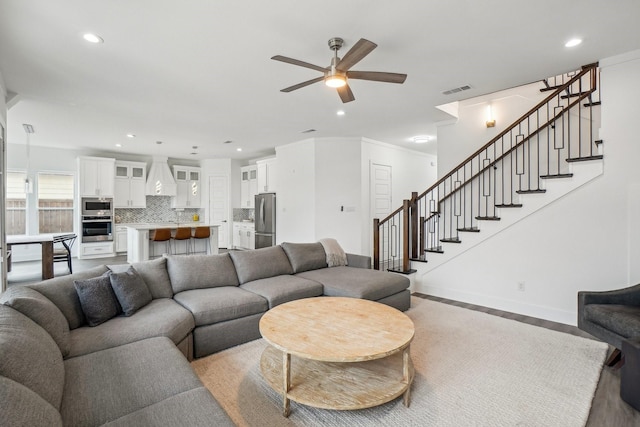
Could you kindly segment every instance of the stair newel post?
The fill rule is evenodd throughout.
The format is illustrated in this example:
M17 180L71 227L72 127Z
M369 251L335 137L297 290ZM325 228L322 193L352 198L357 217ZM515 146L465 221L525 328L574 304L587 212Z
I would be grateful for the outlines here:
M373 221L373 267L376 271L380 269L380 237L379 224L380 220L378 218L374 218Z
M403 241L402 268L405 272L409 270L409 260L410 240L410 216L411 200L403 200Z
M410 226L411 232L411 258L418 258L418 233L419 229L418 224L418 192L412 192L411 201L411 222Z

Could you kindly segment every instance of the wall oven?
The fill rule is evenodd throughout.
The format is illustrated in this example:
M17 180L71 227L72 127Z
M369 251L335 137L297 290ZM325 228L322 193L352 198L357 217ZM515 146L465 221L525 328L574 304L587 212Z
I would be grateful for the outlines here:
M112 216L83 216L81 221L82 233L82 243L91 242L113 241L112 224Z

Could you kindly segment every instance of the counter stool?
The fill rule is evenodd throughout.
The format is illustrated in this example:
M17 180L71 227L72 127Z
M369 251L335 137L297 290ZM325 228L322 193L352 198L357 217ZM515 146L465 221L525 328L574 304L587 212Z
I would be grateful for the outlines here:
M196 227L192 236L193 242L193 246L192 253L211 253L210 231L210 227ZM196 251L196 241L206 239L207 239L205 243L204 251Z
M174 236L170 238L173 241L174 253L178 255L177 246L176 246L178 241L185 241L185 249L183 253L188 254L191 252L190 249L191 243L190 245L191 233L191 228L183 227L179 227L176 231Z
M170 241L171 237L171 230L167 228L168 229L158 229L154 230L150 237L150 247L152 250L153 254L150 254L150 258L155 255L155 250L156 243L160 243L160 242L164 243L165 247L165 253L171 253Z

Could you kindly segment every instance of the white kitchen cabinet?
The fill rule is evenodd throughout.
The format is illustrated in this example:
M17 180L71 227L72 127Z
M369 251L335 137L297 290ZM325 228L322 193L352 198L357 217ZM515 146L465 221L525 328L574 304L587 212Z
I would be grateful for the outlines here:
M114 208L146 208L146 196L145 192L146 178L146 163L142 162L115 161L115 175Z
M177 187L177 195L173 198L172 205L173 208L201 208L201 187L200 178L201 172L200 168L195 167L179 166L173 166L174 176Z
M276 158L268 159L256 161L257 169L257 177L258 193L273 193L277 192L277 167Z
M127 252L127 243L128 245L127 236L127 227L123 225L116 225L115 242L116 252Z
M78 157L78 163L79 193L81 197L114 197L115 175L115 159L111 158L85 157Z
M241 167L241 208L255 208L255 196L258 192L257 173L257 168L254 164L250 166Z
M233 246L238 249L255 249L255 230L254 223L242 222L234 222L233 227Z
M80 258L91 258L106 257L113 256L113 242L97 242L93 243L83 243L80 247Z

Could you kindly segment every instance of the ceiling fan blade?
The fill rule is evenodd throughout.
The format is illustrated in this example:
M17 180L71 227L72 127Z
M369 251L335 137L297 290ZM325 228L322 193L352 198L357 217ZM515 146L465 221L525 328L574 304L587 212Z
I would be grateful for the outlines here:
M319 71L324 73L328 69L318 66L302 61L279 55L275 55L271 59L291 64Z
M345 103L350 102L355 100L355 98L348 84L345 84L344 86L337 88L337 91L343 103Z
M317 78L300 83L286 88L281 90L281 92L289 92L293 91L320 81L324 80L324 76Z
M374 81L383 82L403 84L407 76L406 74L383 72L361 71L349 71L346 76L350 79L358 79Z
M341 71L347 71L366 56L377 47L377 44L365 39L361 38L344 56L340 62L336 66L337 69Z

